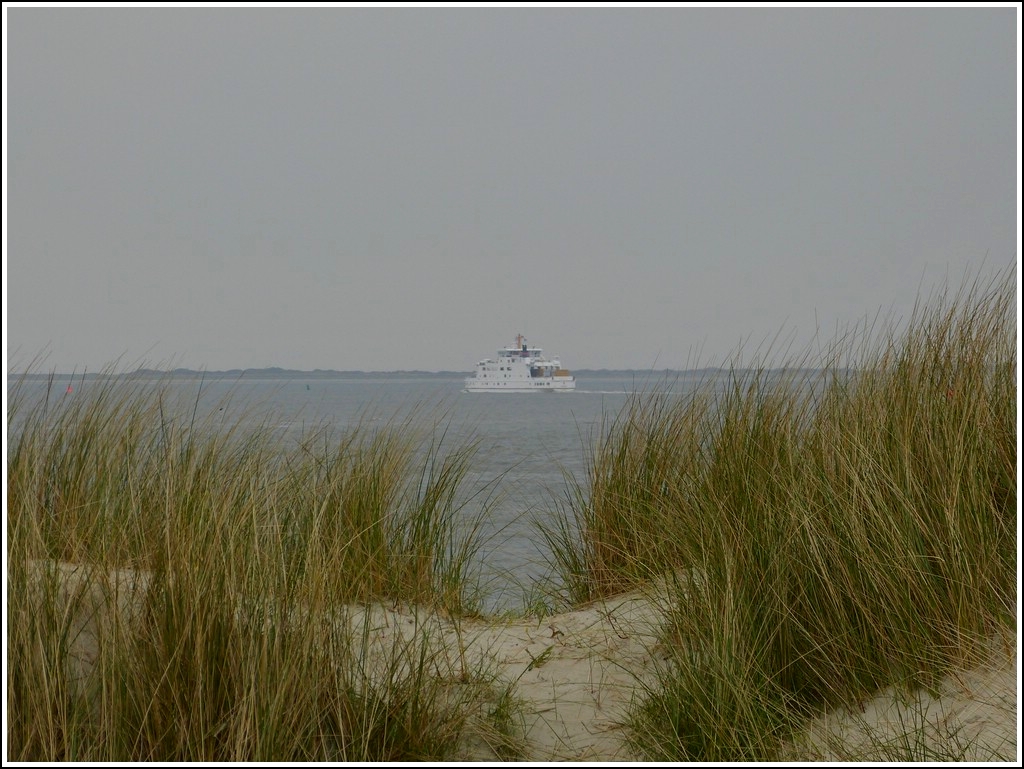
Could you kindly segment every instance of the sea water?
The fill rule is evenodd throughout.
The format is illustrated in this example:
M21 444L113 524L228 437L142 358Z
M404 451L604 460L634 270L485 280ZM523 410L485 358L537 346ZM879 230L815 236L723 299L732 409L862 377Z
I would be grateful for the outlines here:
M577 390L565 393L470 393L463 391L463 378L393 376L312 378L275 378L211 376L162 378L158 383L142 379L137 384L155 386L166 395L167 411L194 412L197 424L223 423L225 429L268 426L285 448L314 433L327 440L354 425L394 424L413 413L413 424L447 430L443 443L453 449L471 440L479 444L461 492L466 502L460 513L469 522L483 513L477 566L485 592L485 610L494 611L521 606L532 585L546 579L557 585L549 551L537 523L550 525L567 501L567 478L586 485L586 458L603 428L626 404L630 393L654 388L683 394L715 378L687 373L660 380L649 372L577 376ZM99 382L57 376L50 387L50 399L85 397ZM46 382L31 382L20 385L37 397L46 390Z

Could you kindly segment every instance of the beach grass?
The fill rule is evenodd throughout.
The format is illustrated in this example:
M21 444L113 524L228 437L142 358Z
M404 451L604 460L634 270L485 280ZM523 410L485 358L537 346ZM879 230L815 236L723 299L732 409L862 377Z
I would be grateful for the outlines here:
M471 664L442 645L426 625L383 646L361 615L377 603L425 606L452 618L474 613L480 608L473 564L476 530L462 486L475 447L471 441L449 447L445 419L418 409L380 421L367 420L333 438L326 429L309 431L295 446L282 446L268 423L242 429L242 418L227 426L192 409L171 408L166 382L141 383L110 376L66 399L52 387L38 400L15 384L8 416L7 732L9 757L15 760L166 761L449 759L465 737L474 714L493 698L494 677L482 662Z
M909 690L932 685L951 667L975 659L993 636L1015 624L1017 555L1016 329L1013 272L989 283L974 281L921 302L902 329L866 327L779 368L734 366L726 387L699 384L689 395L673 395L671 382L639 393L593 438L586 479L570 481L560 517L544 530L570 601L579 603L637 588L655 576L669 575L676 597L664 630L674 661L635 706L631 723L634 748L652 760L699 761L773 760L804 719L824 708L857 703L890 684Z

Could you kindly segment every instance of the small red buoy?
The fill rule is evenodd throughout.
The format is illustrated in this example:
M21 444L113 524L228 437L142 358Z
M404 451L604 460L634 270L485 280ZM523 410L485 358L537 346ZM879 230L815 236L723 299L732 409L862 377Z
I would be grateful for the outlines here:
M66 393L69 394L73 392L73 390L72 385L69 384L67 388Z

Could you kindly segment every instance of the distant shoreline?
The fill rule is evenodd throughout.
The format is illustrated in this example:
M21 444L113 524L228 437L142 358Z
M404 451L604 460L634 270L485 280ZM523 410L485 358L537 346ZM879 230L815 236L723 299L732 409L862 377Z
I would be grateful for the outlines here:
M261 368L218 370L198 370L179 368L169 370L143 369L127 372L72 372L22 373L8 372L7 380L46 381L50 379L70 379L86 381L114 378L130 380L177 379L324 380L377 379L381 378L404 379L428 379L447 380L462 379L472 374L468 371L432 371L410 370L372 371L346 371L315 369L311 371L283 369L275 367ZM710 367L698 369L661 369L657 370L639 369L573 369L573 374L578 377L596 377L627 376L649 381L666 377L715 375L728 373L730 369L719 367ZM812 373L817 369L791 368L768 369L769 372ZM732 369L737 372L748 369Z

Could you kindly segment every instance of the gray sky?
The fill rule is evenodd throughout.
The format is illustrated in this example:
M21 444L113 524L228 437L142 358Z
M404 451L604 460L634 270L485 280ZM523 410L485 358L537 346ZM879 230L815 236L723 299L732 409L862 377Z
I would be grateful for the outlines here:
M290 368L468 370L520 332L572 368L658 368L717 363L782 331L797 349L879 312L908 315L916 298L947 278L956 285L967 270L991 274L1018 262L1018 9L593 8L5 9L7 366L18 369L42 352L46 369L172 364L205 369L275 366Z

